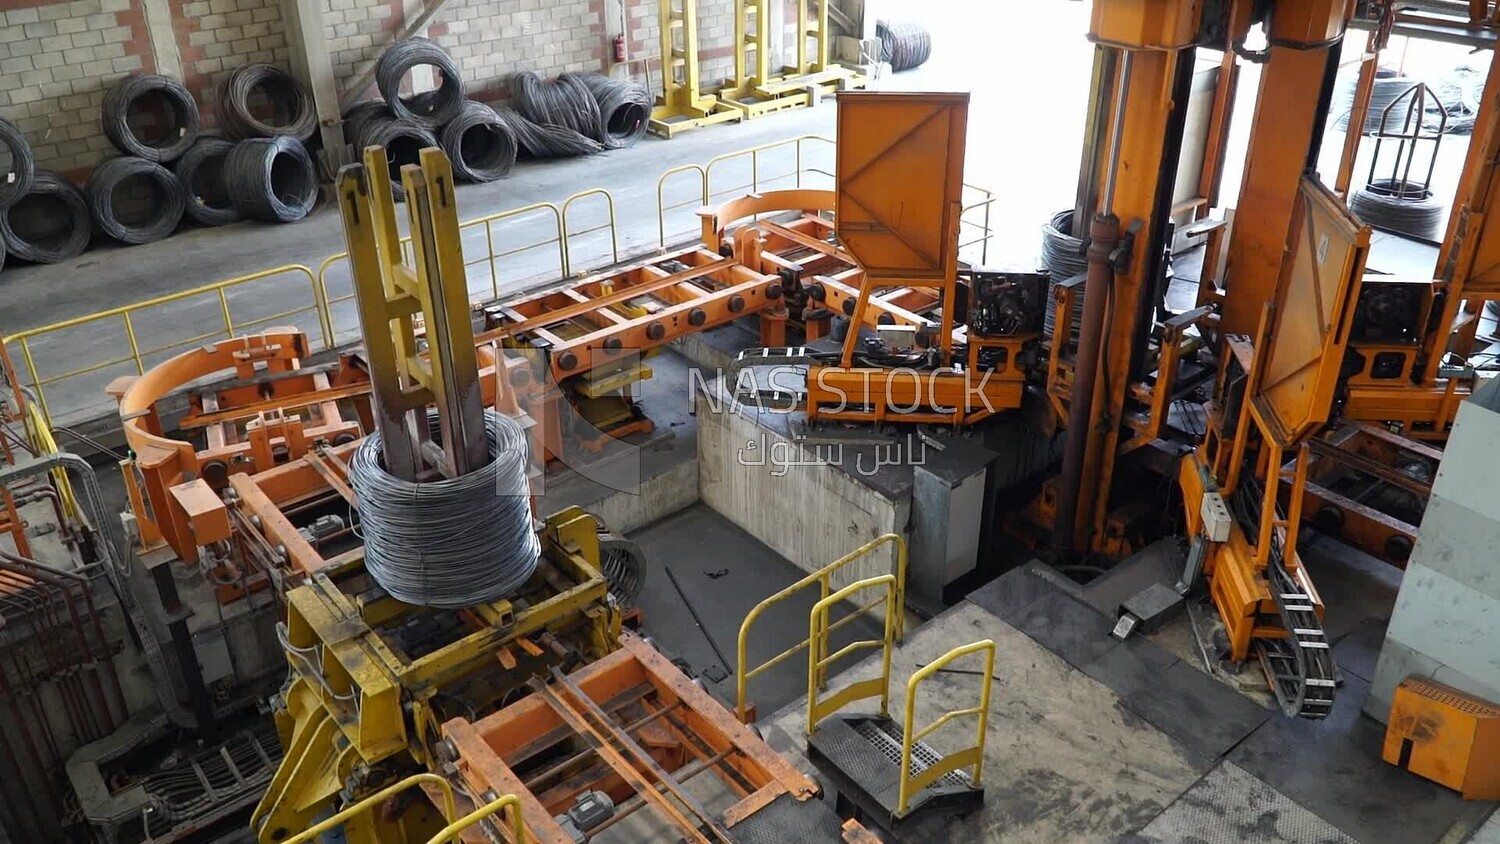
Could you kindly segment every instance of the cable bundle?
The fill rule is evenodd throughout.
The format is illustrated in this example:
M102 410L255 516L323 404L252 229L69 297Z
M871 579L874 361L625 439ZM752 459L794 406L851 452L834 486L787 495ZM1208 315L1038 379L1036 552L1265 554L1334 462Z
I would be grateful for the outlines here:
M216 107L220 122L229 136L236 139L289 136L305 142L317 129L317 117L311 98L305 88L293 77L275 66L267 64L250 64L238 68L226 78L216 93ZM257 109L251 103L252 96L257 94L269 104L271 116L264 120L254 114Z
M1392 179L1377 180L1354 192L1350 200L1350 209L1363 221L1374 227L1400 233L1427 240L1436 240L1440 234L1438 224L1445 210L1443 204L1434 201L1432 193L1423 182L1407 182L1403 185Z
M380 56L376 70L376 82L381 95L394 115L417 123L429 129L436 129L457 117L464 106L465 92L460 69L454 59L436 43L426 38L412 37L395 43ZM404 75L418 65L430 65L441 71L442 79L440 88L406 99L400 98L400 88Z
M170 162L181 156L193 145L199 132L200 118L195 99L178 80L154 74L132 74L117 83L105 95L101 109L101 120L104 132L111 142L125 154L160 163ZM155 110L162 120L149 134L130 127L130 115L139 113L153 105L161 106Z
M358 120L356 127L357 135L353 140L356 150L362 150L369 146L381 146L386 150L393 196L396 201L403 201L405 197L400 170L405 164L420 164L420 151L425 148L440 146L438 139L431 131L415 122L373 112Z
M380 434L369 435L350 461L349 479L358 499L366 569L392 597L413 605L453 609L468 607L512 596L535 573L541 548L532 524L527 473L531 456L525 431L514 419L486 410L486 426L492 460L488 465L458 478L416 483L391 476L383 466ZM435 414L429 414L430 433L435 437L439 428Z
M633 82L617 80L596 73L562 76L574 76L586 86L598 104L601 123L597 137L607 149L617 149L632 146L646 134L654 99L645 87Z
M154 242L172 234L184 214L184 202L180 185L173 173L159 164L138 157L122 156L104 161L93 170L88 179L85 190L94 221L106 235L125 244L136 245ZM126 202L137 201L139 205L122 216L117 210L116 203L123 186L129 190L136 186L147 188L132 197L124 197Z
M496 115L495 111L482 103L467 100L460 115L443 128L440 139L457 175L469 181L486 182L501 178L508 174L516 162L518 141L510 126Z
M0 116L0 143L8 149L9 166L6 172L0 173L0 209L9 206L27 193L33 180L35 165L34 155L24 135L14 123Z
M1073 236L1072 231L1073 210L1057 212L1042 228L1042 264L1050 273L1051 281L1049 285L1047 306L1044 315L1044 337L1051 339L1055 329L1055 313L1056 285L1086 272L1088 268L1081 239ZM1081 329L1083 302L1082 293L1080 289L1075 296L1072 317L1071 341L1077 342Z
M81 190L61 175L52 171L38 170L27 193L14 204L0 212L0 244L17 258L38 263L53 263L73 258L82 253L88 245L91 234L91 223L88 203Z
M515 111L507 109L496 109L496 116L508 126L517 139L521 149L531 156L537 158L578 157L597 153L605 149L600 142L565 127L537 124Z
M226 160L236 144L218 137L202 137L176 162L175 171L183 192L186 214L198 223L208 226L224 225L238 220L240 216L228 191L225 176Z
M902 71L919 67L931 57L931 39L929 31L919 22L899 20L895 21L876 21L876 35L881 41L881 60L891 65L893 71Z
M223 168L225 184L237 210L245 216L270 222L296 222L307 216L317 199L318 180L312 159L301 142L294 138L284 137L251 139L235 145L226 158Z

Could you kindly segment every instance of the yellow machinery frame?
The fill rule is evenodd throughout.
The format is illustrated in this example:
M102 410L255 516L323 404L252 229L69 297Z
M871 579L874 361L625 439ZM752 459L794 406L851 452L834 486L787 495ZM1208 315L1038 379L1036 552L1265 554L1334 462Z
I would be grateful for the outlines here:
M720 91L721 100L751 118L775 111L812 105L817 101L813 91L825 94L841 89L864 88L868 80L855 70L838 65L831 60L831 37L828 1L818 2L814 11L814 0L795 0L797 22L795 44L796 64L773 69L770 45L782 39L773 29L769 5L779 0L735 0L735 78L732 85Z
M293 677L277 700L276 720L287 755L251 820L262 841L281 841L287 831L306 828L342 790L376 784L382 762L401 767L434 767L431 745L439 740L441 724L432 702L446 689L484 670L507 679L489 695L499 701L524 686L529 677L575 652L592 660L616 649L623 617L608 597L607 583L599 572L598 521L577 507L549 518L543 531L543 577L556 592L550 597L521 608L507 600L479 606L466 612L481 623L473 632L425 656L410 660L392 648L376 629L411 609L385 596L372 601L344 592L339 583L360 578L363 558L357 555L330 565L287 594L286 647ZM355 820L347 829L350 841L378 842L390 828Z
M662 88L648 126L655 133L669 138L681 131L741 119L745 112L720 100L718 96L703 92L699 46L697 0L659 0Z

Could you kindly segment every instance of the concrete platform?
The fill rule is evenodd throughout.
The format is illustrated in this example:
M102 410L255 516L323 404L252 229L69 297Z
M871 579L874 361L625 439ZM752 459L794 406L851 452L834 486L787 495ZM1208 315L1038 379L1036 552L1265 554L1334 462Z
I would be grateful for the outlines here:
M989 637L999 646L984 766L985 804L981 811L925 828L912 841L1348 842L1483 842L1495 836L1494 803L1465 802L1456 794L1379 761L1381 726L1359 714L1366 682L1349 671L1333 717L1321 722L1290 720L1202 673L1198 665L1144 638L1122 643L1107 639L1108 620L1065 587L1020 568L910 634L893 654L892 712L903 711L905 679L919 666L957 645ZM970 675L938 674L923 688L916 705L916 722L925 725L947 710L972 705L978 681ZM772 745L804 765L805 702L796 702L762 722ZM972 742L972 722L946 726L928 741L947 752ZM878 674L874 661L867 660L832 678L831 687Z

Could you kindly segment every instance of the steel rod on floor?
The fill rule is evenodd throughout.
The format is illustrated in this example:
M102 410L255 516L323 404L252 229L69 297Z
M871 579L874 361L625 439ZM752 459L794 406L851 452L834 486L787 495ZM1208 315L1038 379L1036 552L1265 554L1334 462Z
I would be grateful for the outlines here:
M673 571L668 567L664 567L665 572L699 629L718 658L723 669L730 674L735 674L735 667L726 657L707 629L693 604L688 598Z

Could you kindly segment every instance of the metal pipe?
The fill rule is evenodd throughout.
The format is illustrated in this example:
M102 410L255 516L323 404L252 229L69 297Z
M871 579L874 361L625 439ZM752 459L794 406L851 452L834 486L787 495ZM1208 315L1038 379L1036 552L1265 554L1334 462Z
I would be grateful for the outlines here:
M95 728L88 716L86 707L69 671L71 667L65 655L59 652L59 637L53 633L58 628L54 594L58 588L55 584L32 578L1 565L0 570L8 575L0 584L15 587L10 595L18 601L27 591L36 594L35 602L28 605L27 614L35 650L42 657L44 674L51 680L57 691L68 723L79 736L91 736Z
M112 520L104 508L102 493L92 466L79 456L64 452L54 452L8 466L0 467L0 486L19 478L40 477L54 469L70 470L79 481L88 518L96 529L104 533L105 563L103 567L137 636L151 672L158 698L169 718L177 725L188 728L196 727L195 718L181 706L172 690L171 674L154 632L129 587L121 579L129 575L131 550L117 521Z
M1096 216L1091 224L1088 257L1089 264L1085 285L1082 325L1071 393L1067 433L1054 528L1054 545L1063 552L1073 551L1085 456L1093 412L1094 395L1100 361L1106 303L1113 280L1112 254L1120 237L1118 218L1110 214Z
M112 730L129 714L110 650L107 637L92 600L88 579L75 573L54 572L35 561L0 550L0 568L49 582L56 586L66 599L68 612L82 653L93 657L95 664L91 669L100 702L104 704L106 731ZM109 709L98 667L101 662L110 680L117 710L120 714L119 719L115 718ZM98 640L97 647L91 645L82 619L86 616L91 622ZM80 615L75 594L69 584L78 585L85 602L86 614Z
M1132 72L1133 52L1122 49L1120 59L1120 78L1116 94L1109 149L1109 162L1106 174L1105 187L1100 209L1102 214L1112 214L1114 198L1119 166L1120 144L1124 129L1126 107Z
M1079 181L1070 231L1080 238L1093 212L1098 187L1100 143L1108 125L1109 113L1104 106L1114 79L1115 64L1112 60L1112 48L1097 44L1095 51L1089 105L1090 118L1087 124L1082 152Z

